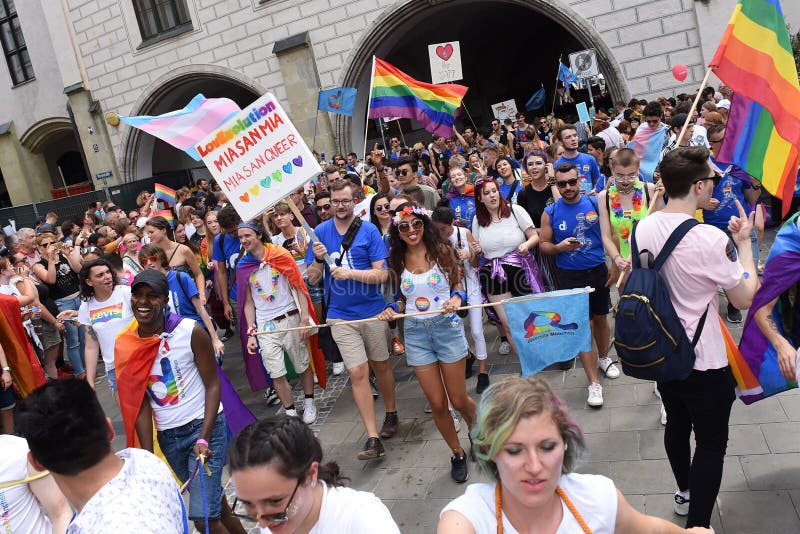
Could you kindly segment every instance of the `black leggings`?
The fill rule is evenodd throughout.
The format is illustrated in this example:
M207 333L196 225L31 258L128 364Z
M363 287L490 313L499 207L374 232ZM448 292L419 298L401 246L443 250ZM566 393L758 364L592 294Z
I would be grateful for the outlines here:
M666 452L679 489L690 489L690 504L686 527L702 526L708 528L716 497L720 487L728 438L730 412L735 396L735 384L730 368L725 368L703 371L693 371L689 377L682 381L659 382L658 386L667 415L667 421L664 438ZM696 444L694 459L690 455L690 436L694 429Z

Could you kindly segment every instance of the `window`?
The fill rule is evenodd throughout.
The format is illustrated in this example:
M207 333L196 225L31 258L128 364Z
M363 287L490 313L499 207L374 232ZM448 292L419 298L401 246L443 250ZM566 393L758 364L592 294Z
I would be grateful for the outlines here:
M14 3L14 0L0 0L0 37L13 84L18 85L34 78L33 70Z
M185 0L134 0L134 7L142 38L146 41L161 37L168 37L182 32L191 28L191 21Z

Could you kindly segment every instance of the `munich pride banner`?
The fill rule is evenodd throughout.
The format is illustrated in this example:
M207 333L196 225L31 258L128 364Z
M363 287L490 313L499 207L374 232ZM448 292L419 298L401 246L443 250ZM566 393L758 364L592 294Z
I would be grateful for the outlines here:
M274 95L267 93L227 121L197 144L195 148L219 185L244 221L253 219L322 171L318 163Z

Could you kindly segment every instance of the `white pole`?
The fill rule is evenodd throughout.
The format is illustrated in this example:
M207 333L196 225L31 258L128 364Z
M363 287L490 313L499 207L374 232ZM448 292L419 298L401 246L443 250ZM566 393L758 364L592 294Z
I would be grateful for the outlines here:
M375 57L373 54L372 66L370 78L370 86L367 98L368 98L368 103L367 112L365 118L364 149L362 153L365 161L366 161L367 136L367 132L369 123L369 116L371 97L375 72Z

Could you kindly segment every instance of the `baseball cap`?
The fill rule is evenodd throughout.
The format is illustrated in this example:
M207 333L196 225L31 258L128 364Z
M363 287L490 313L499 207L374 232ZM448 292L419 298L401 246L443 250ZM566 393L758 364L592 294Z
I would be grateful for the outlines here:
M55 229L52 225L48 224L41 224L36 230L37 235L38 234L47 233L51 233L55 234Z
M169 292L169 286L165 275L159 271L151 269L146 269L136 275L131 286L131 291L135 291L136 287L141 284L145 284L158 293L164 296L168 296Z
M721 99L716 105L717 108L724 108L730 110L731 104L730 100L726 99Z
M687 113L680 113L673 116L669 119L669 125L674 128L677 127L682 127L686 121L687 117Z

